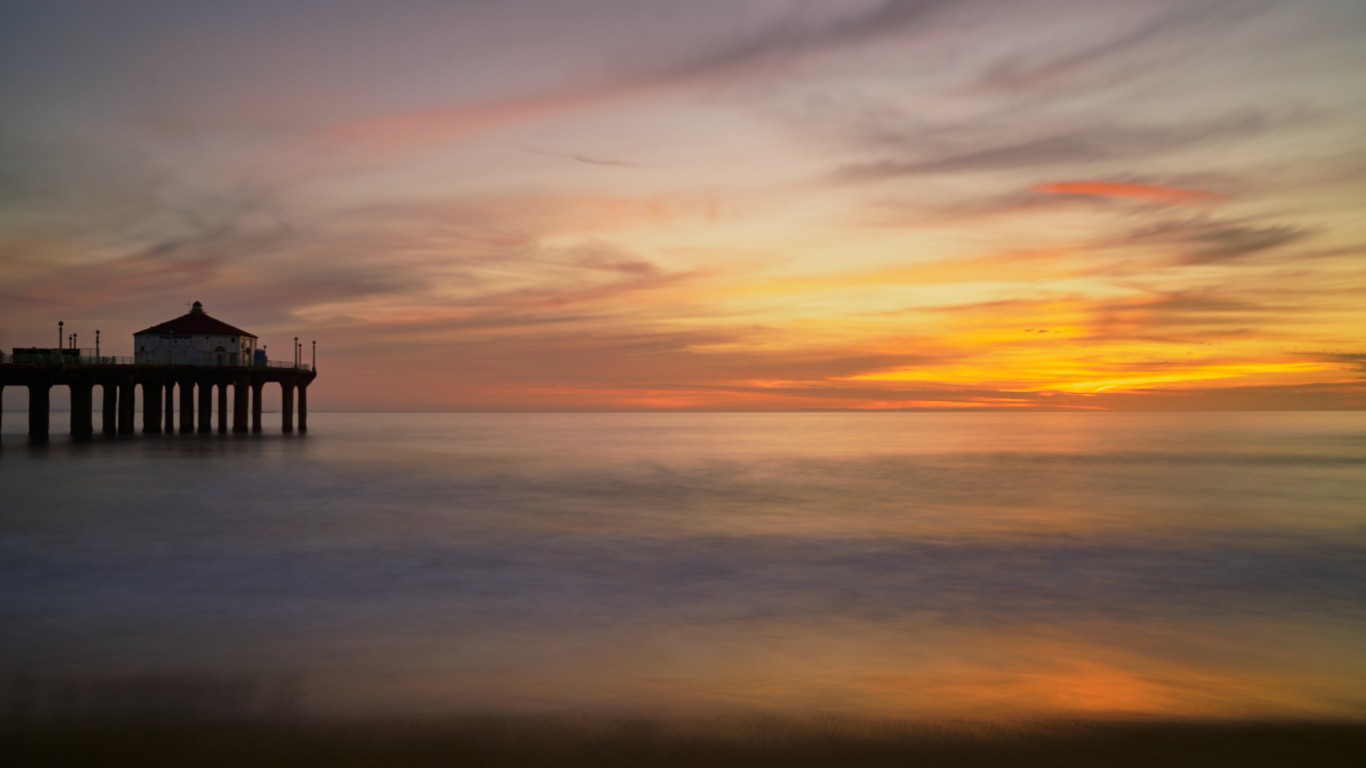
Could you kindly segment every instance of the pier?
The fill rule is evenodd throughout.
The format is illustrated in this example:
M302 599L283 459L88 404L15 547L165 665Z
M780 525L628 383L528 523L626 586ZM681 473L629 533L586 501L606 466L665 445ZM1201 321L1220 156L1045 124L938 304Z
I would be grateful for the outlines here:
M93 408L95 387L99 386L102 399L102 433L112 435L135 434L136 397L142 392L142 433L260 433L262 429L262 395L267 384L281 386L281 431L294 433L297 401L297 432L307 432L307 387L317 376L317 345L312 341L312 365L304 363L303 346L295 336L291 363L270 362L263 347L257 348L258 336L208 315L196 300L185 314L133 334L135 354L132 358L100 355L100 330L95 330L95 349L79 349L77 333L67 334L64 321L57 321L59 347L16 348L8 358L0 351L0 415L5 387L22 386L28 389L28 435L32 442L44 442L49 438L51 389L57 385L70 388L70 433L77 438L94 435Z
M137 396L142 396L141 431L145 434L175 433L262 433L262 398L266 385L281 386L281 432L307 432L307 388L317 376L315 368L299 361L286 365L161 365L137 363L128 358L94 357L58 355L53 359L26 359L21 355L10 355L0 362L0 404L6 387L26 387L29 393L28 434L32 442L45 442L49 436L51 388L61 385L70 389L70 435L85 438L95 433L93 406L96 386L100 388L102 420L101 431L109 435L127 435L139 431L135 421Z

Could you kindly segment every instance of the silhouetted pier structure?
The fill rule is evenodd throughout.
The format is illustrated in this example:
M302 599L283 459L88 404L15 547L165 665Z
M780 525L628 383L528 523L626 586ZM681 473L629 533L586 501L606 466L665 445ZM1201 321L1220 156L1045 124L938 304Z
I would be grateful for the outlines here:
M143 406L141 416L143 433L212 433L261 433L264 387L277 383L281 388L281 431L289 433L297 431L307 431L307 387L317 376L315 368L297 360L292 364L226 365L162 365L134 363L130 358L82 357L79 350L43 350L44 354L5 356L0 365L0 402L6 387L26 386L29 395L28 434L33 442L45 442L49 437L51 389L61 385L70 389L70 434L79 438L95 434L93 407L95 386L102 390L102 433L123 435L135 433L136 398L140 387Z
M5 386L26 386L29 397L28 435L33 442L45 442L49 437L51 388L58 385L70 388L70 432L76 438L94 435L93 412L94 388L101 387L103 434L134 434L137 390L141 388L143 433L176 433L176 400L179 396L179 433L213 433L213 413L216 399L217 433L229 432L229 389L232 394L231 433L262 432L263 391L268 383L281 386L281 429L287 433L295 431L295 396L297 391L298 432L307 431L307 387L316 377L316 341L312 342L313 365L304 364L303 347L295 336L291 364L271 363L256 335L207 315L200 301L194 301L185 314L133 334L135 354L132 358L100 355L100 330L95 330L95 350L79 349L77 333L66 334L65 322L57 321L58 348L16 348L8 358L0 352L0 407Z

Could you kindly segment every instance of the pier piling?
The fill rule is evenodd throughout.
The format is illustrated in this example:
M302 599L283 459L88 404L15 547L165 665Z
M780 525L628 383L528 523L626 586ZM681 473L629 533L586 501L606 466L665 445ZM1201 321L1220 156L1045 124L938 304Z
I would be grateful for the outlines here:
M50 383L43 381L28 383L29 399L29 439L34 442L46 442L48 438L49 422L49 415Z
M167 379L164 384L164 432L167 434L172 434L175 428L174 421L174 381Z
M212 385L204 382L197 382L198 398L197 431L202 434L211 433Z
M135 398L135 383L130 379L125 378L119 385L118 424L118 435L134 434Z
M252 396L252 425L251 429L252 433L260 433L262 430L262 406L263 382L254 382L251 384Z
M90 436L93 432L93 419L92 415L93 401L93 383L87 382L81 382L70 385L70 432L73 436L82 437Z
M179 430L182 434L194 432L194 386L189 380L181 379L178 383L180 391L180 425Z
M291 433L294 431L293 419L293 413L294 387L292 383L282 382L282 405L281 409L282 421L282 432Z
M216 385L217 393L217 432L221 434L226 433L228 428L227 419L227 388L228 384L225 382L221 382Z
M162 386L159 382L143 382L143 434L159 434L162 430L161 420L162 414L162 406L161 402Z
M234 383L233 425L231 431L235 434L248 433L247 421L249 405L248 394L248 385L246 381L239 378Z
M116 386L109 382L102 382L101 386L102 392L102 430L104 434L116 434L117 426L118 391Z
M307 384L300 384L298 387L298 403L297 407L298 417L298 431L302 433L307 431Z

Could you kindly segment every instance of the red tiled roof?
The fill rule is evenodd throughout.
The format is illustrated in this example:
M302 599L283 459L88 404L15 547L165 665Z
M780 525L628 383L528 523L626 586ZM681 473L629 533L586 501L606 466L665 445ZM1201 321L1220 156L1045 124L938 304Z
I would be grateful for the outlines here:
M150 334L163 335L170 334L231 335L257 338L255 335L216 319L204 313L196 301L196 310L181 316L135 333L134 336Z

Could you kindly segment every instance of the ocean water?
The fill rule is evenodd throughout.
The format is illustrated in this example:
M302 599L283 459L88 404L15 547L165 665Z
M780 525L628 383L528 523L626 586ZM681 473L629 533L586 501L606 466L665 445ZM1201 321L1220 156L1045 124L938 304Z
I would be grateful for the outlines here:
M56 418L50 445L28 446L21 414L10 413L0 440L0 717L58 718L163 708L326 716L555 712L628 714L763 713L1000 721L1053 718L1366 719L1366 413L1110 414L311 414L308 436L165 435L71 442Z

